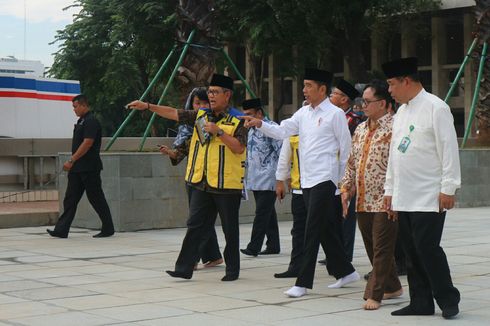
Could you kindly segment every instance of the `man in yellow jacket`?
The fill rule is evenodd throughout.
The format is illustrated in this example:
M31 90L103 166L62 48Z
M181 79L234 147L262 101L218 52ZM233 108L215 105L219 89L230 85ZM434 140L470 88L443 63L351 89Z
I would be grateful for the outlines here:
M198 248L202 238L215 223L216 215L210 213L217 211L221 219L226 242L224 257L226 265L226 274L221 281L233 281L238 278L240 266L239 253L239 233L238 218L243 182L248 130L244 126L243 121L238 118L242 112L230 107L230 103L233 92L233 80L226 76L214 74L207 92L210 102L211 109L201 109L197 111L187 111L136 101L131 102L128 107L140 110L147 109L163 117L194 126L190 145L189 156L185 179L188 185L193 188L187 230L174 271L166 271L170 276L187 279L192 278L194 265L198 257Z

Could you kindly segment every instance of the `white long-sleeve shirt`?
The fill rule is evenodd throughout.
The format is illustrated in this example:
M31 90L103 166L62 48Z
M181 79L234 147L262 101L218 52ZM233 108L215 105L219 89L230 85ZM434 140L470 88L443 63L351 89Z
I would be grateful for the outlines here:
M293 135L299 135L300 178L302 188L310 188L322 182L331 181L337 186L339 181L343 176L351 145L351 138L344 112L343 110L335 106L327 98L314 108L310 104L301 108L290 118L282 121L279 126L275 125L263 124L260 129L267 136L278 139L284 139Z
M281 181L285 181L290 178L291 160L291 152L292 154L289 138L283 140L281 149L278 160L276 172L275 171L276 180Z
M385 195L392 196L392 208L396 211L439 211L439 193L454 195L456 190L461 187L461 179L458 144L452 116L449 106L436 96L422 89L416 97L400 107L394 118L393 130L385 186ZM404 153L397 148L404 137L410 137L410 144ZM409 132L412 126L413 131Z

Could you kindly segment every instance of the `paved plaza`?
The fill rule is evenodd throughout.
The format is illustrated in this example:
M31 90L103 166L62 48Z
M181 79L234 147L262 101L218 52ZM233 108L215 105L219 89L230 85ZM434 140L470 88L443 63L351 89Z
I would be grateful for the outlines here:
M273 279L273 273L286 271L291 245L290 230L291 222L280 222L282 253L278 255L250 258L242 255L240 280L233 282L220 282L225 270L223 266L196 271L192 280L179 280L170 278L162 271L173 268L185 229L171 229L124 233L117 233L114 238L95 239L91 237L97 231L73 228L68 239L49 238L44 227L0 229L0 325L200 325L309 325L450 325L488 325L490 318L490 208L454 209L448 214L443 241L450 265L454 282L462 293L461 312L456 320L444 321L438 308L434 316L416 317L391 317L390 312L407 304L406 276L401 278L406 293L399 299L385 301L379 311L365 311L361 309L365 280L341 289L328 289L327 285L335 281L328 276L323 266L317 266L314 288L306 297L291 300L282 293L293 284L294 279ZM367 273L370 269L359 232L357 232L354 265L361 274ZM250 237L251 224L240 225L241 248L244 248ZM222 233L219 229L220 246L224 245Z

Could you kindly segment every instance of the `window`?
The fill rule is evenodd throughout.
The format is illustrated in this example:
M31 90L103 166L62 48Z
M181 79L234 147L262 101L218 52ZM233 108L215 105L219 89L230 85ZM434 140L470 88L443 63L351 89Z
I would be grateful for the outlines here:
M452 16L447 18L445 23L446 35L445 34L446 42L446 47L445 52L446 56L444 64L459 64L463 61L464 57L464 24L462 15L458 15L456 16Z

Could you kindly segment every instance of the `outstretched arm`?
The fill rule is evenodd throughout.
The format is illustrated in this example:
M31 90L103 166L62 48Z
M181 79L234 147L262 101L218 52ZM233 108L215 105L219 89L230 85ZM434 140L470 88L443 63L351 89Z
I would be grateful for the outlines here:
M175 108L167 106L163 106L154 104L150 104L149 102L144 102L137 100L136 100L126 105L128 109L145 110L150 110L150 111L155 113L164 118L172 120L179 121L179 119L177 111Z

